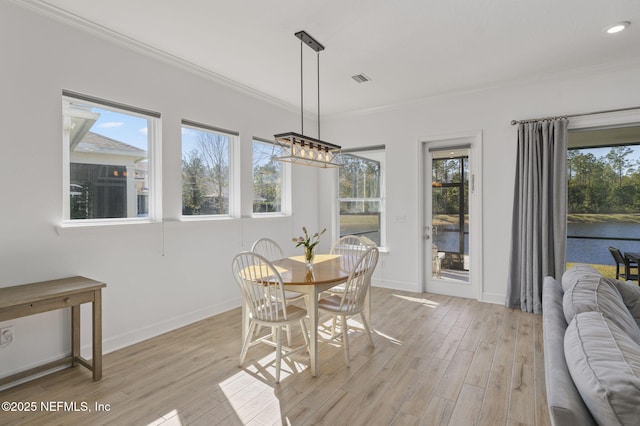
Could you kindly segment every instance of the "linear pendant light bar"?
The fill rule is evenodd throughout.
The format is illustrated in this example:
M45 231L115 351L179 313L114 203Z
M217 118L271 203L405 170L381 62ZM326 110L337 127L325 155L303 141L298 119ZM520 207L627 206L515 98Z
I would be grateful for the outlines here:
M300 31L294 34L301 42L301 60L300 64L301 76L301 133L293 132L282 133L274 135L275 141L272 156L273 160L324 168L333 167L342 167L343 163L340 146L320 140L320 101L319 78L319 52L324 50L324 46L304 31ZM318 137L316 138L304 135L303 98L303 43L305 44L317 53L318 87Z

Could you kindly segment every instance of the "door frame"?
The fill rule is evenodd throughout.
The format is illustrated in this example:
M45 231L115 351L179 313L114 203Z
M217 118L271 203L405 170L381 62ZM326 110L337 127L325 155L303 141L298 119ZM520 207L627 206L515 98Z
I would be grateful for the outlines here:
M469 224L470 231L469 238L470 265L469 284L454 284L438 288L438 293L453 296L471 298L481 301L483 292L482 216L482 130L420 137L417 144L418 178L417 208L418 226L417 230L418 240L417 246L418 260L417 265L418 287L421 292L426 292L426 283L427 273L431 271L431 262L425 262L425 246L423 235L425 226L432 226L426 223L426 212L425 208L426 200L426 168L424 162L429 147L440 146L454 146L464 144L470 145L469 152L470 183L469 212L471 220Z

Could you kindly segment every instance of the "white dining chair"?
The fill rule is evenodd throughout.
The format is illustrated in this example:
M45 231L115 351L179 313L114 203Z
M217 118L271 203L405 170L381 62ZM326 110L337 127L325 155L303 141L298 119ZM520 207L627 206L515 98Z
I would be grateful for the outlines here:
M285 257L284 252L278 243L272 239L264 237L257 240L252 244L251 251L261 255L271 262ZM285 296L289 302L294 302L300 300L305 300L305 307L306 305L306 295L298 292L290 291L285 291ZM291 345L291 332L288 326L287 329L287 343ZM256 327L256 333L260 332L260 327Z
M351 262L353 262L350 269L352 269L359 258L368 248L377 247L373 241L359 237L355 235L345 235L334 242L330 249L330 254L346 255ZM344 292L345 284L339 284L326 291L331 295L340 295ZM336 329L336 319L334 316L332 327L332 338Z
M249 329L243 342L239 362L241 367L244 362L248 349L253 346L262 343L275 347L276 353L276 382L280 381L281 358L290 356L304 349L309 350L309 340L306 326L304 320L307 314L306 309L288 303L285 294L282 278L277 270L264 256L251 252L243 252L236 255L231 263L234 277L241 290L244 303L249 311ZM282 346L282 329L297 322L300 323L305 344L294 349ZM252 340L256 326L264 326L271 327L273 336L271 334Z
M260 254L268 260L273 261L284 257L284 252L277 242L272 239L268 238L260 238L254 242L251 248L252 252Z
M352 268L362 254L364 254L367 249L371 247L376 247L374 242L369 243L363 238L353 235L347 235L340 238L333 243L330 249L330 254L346 255L353 263ZM344 290L344 285L342 284L329 289L328 292L334 294L341 294Z
M358 315L360 316L366 334L372 346L374 345L369 325L364 314L365 303L364 302L366 294L369 289L371 280L371 276L377 264L379 253L377 247L372 247L362 254L352 270L345 284L344 290L341 295L335 294L323 298L318 301L318 309L340 319L341 335L341 343L344 349L344 353L347 367L349 366L348 318ZM329 340L337 340L338 336L335 333L334 329Z

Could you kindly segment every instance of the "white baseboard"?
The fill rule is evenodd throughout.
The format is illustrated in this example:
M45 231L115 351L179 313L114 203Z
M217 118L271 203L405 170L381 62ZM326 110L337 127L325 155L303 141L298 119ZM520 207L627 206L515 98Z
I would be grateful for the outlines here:
M115 336L103 340L103 355L117 350L182 327L241 306L242 300L238 298L220 304L211 306L179 316L170 318L166 320L134 330ZM91 345L87 344L82 346L81 350L91 354Z
M507 297L503 294L499 294L491 293L484 292L482 295L482 300L480 301L484 302L502 305L506 304L505 303L505 297Z
M145 327L103 340L103 355L134 344L207 318L241 306L242 299L238 298L229 301L165 320ZM9 376L16 373L63 358L69 354L60 353L46 359L40 360L33 364L20 366L19 369L3 372L3 377ZM60 366L8 384L0 386L0 391L16 386L20 384L51 373L55 371L67 368L67 366ZM81 355L90 360L92 357L92 345L89 338L89 343L81 346Z
M412 282L408 282L388 280L387 279L383 280L377 280L373 279L372 282L372 286L396 290L412 292L421 292L421 289L419 289L417 284Z

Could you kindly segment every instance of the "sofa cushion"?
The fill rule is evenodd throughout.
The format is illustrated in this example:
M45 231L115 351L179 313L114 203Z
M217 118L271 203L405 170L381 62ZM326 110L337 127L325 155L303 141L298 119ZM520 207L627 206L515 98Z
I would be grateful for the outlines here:
M633 338L636 343L640 344L640 328L630 313L623 301L622 297L617 289L613 279L599 277L592 275L585 275L577 280L577 281L569 290L565 292L563 299L563 308L566 321L570 323L576 314L583 312L588 312L593 311L600 312L609 319L615 322L626 333Z
M586 264L577 264L565 271L562 277L561 283L563 292L568 291L581 277L586 276L594 276L601 277L601 273L591 266Z
M565 320L562 308L562 291L560 286L553 277L545 277L543 284L542 302L543 306L543 327L544 359L546 390L546 394L550 417L553 425L574 426L587 426L596 424L574 384L568 369L564 352L564 337L567 324Z
M614 280L613 282L620 294L623 300L623 302L640 328L640 287L634 281L624 281Z
M576 315L566 330L564 344L566 361L573 380L582 398L597 422L603 425L625 425L638 424L640 413L638 406L640 399L640 345L634 341L613 321L600 312L584 312Z

